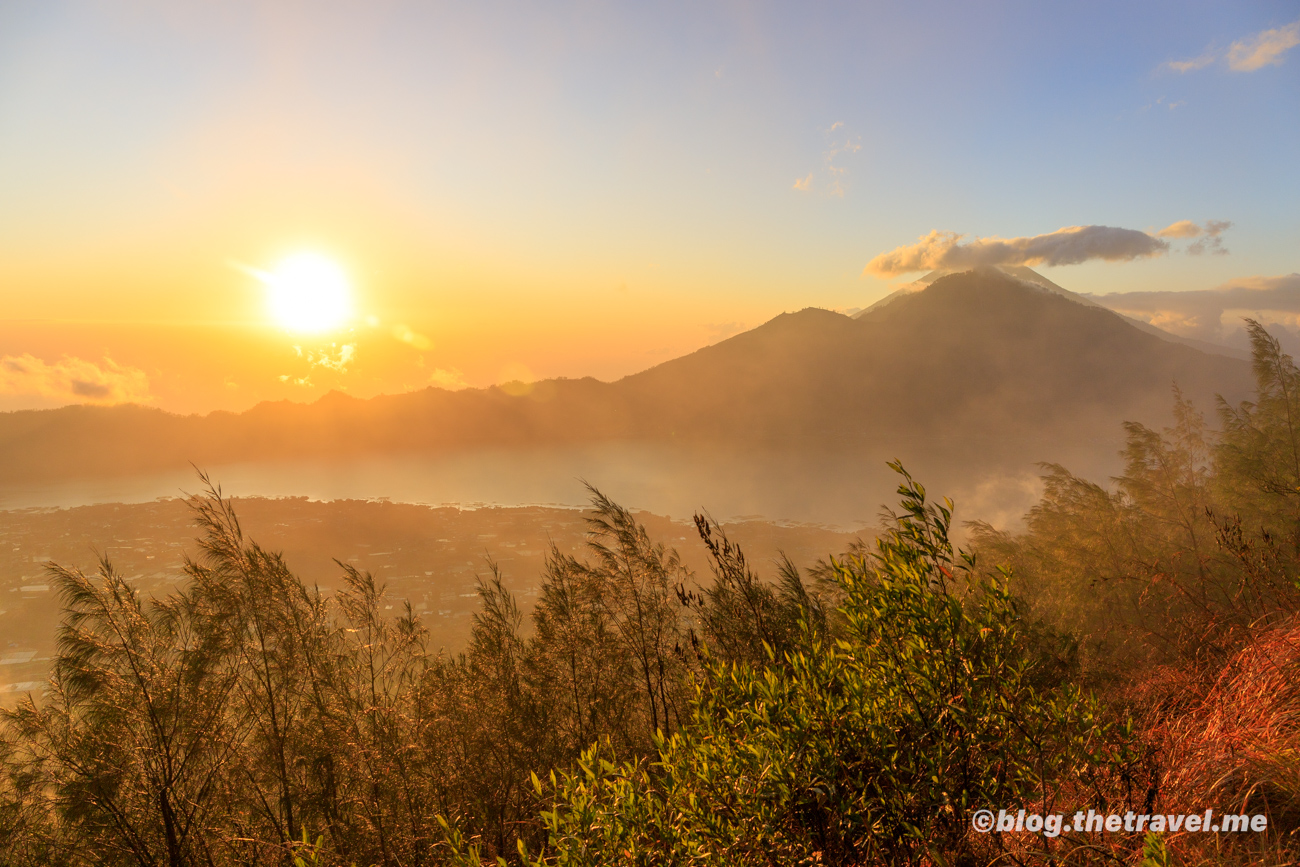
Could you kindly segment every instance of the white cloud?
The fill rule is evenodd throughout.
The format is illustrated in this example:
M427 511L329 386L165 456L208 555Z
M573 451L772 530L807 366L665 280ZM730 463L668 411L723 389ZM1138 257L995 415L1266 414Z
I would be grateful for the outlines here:
M346 373L348 364L354 359L355 351L354 344L345 344L339 348L337 356L324 350L314 357L309 353L308 358L312 365L341 373Z
M1172 61L1165 64L1165 67L1181 74L1201 69L1215 62L1217 56L1212 52L1208 52L1190 60L1182 61Z
M834 137L836 132L845 126L842 121L836 121L825 133L828 139L828 148L823 154L823 161L825 169L830 178L830 183L827 189L828 194L842 199L846 194L848 168L836 162L843 155L851 155L863 149L859 138L843 133L843 139Z
M817 172L811 172L793 182L792 188L799 191L809 191L813 189L814 180L824 173L826 180L825 184L818 183L818 188L830 196L844 198L848 188L849 167L843 163L846 158L862 150L861 138L847 132L844 121L837 121L821 131L827 143L821 155L822 168Z
M72 403L112 404L123 403L147 403L151 401L148 377L142 370L121 365L106 357L102 364L68 356L52 364L28 354L0 358L0 395L37 396Z
M1215 254L1225 254L1229 251L1223 246L1222 233L1232 226L1231 221L1221 220L1209 220L1202 226L1186 219L1172 224L1156 233L1157 237L1179 239L1199 238L1188 246L1186 252L1193 255L1197 255L1208 252Z
M1204 226L1204 237L1187 247L1188 254L1198 255L1207 252L1219 255L1227 254L1228 250L1223 246L1221 234L1233 225L1230 221L1222 221L1210 220Z
M1300 273L1283 275L1242 277L1212 289L1180 292L1147 291L1090 296L1098 303L1176 334L1222 344L1245 347L1246 343L1242 322L1244 317L1282 326L1293 332L1300 328Z
M1181 74L1202 69L1215 63L1223 56L1229 69L1238 72L1252 72L1271 65L1280 65L1288 51L1300 44L1300 20L1281 27L1262 31L1252 36L1233 42L1226 52L1208 51L1193 59L1167 62L1162 67Z
M455 391L469 387L463 376L462 371L456 368L444 369L437 367L429 377L429 381L431 385L448 390Z
M1300 44L1300 20L1283 27L1263 31L1251 37L1233 43L1227 53L1228 66L1234 71L1247 72L1255 71L1269 65L1281 65L1285 54L1291 49Z
M1276 293L1279 298L1292 298L1291 292L1295 294L1296 303L1300 304L1300 272L1283 275L1267 276L1260 275L1237 278L1209 292L1247 292ZM1300 306L1295 309L1300 310Z
M298 357L306 359L311 367L319 367L339 373L346 373L348 364L355 358L355 344L345 344L340 347L336 344L330 344L331 348L337 348L337 353L332 352L328 349L312 350L305 351L299 346L295 345L293 349ZM306 377L301 380L293 380L298 384L310 384ZM292 377L280 376L281 381L289 381Z
M1182 220L1172 224L1156 233L1157 237L1182 239L1196 237L1202 234L1202 228L1190 220Z
M967 269L983 265L1069 265L1096 259L1107 261L1125 261L1162 255L1170 249L1169 242L1141 231L1103 226L1075 226L1036 236L1011 238L978 238L964 244L958 242L965 236L952 232L933 231L919 239L918 243L878 255L867 264L864 273L888 276L938 269Z

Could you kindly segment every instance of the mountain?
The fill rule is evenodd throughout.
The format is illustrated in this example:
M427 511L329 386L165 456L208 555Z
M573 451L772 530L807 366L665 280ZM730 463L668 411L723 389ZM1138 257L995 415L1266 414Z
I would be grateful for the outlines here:
M1249 353L1236 348L1171 333L1143 321L1116 311L1112 311L1134 327L1167 341L1187 345L1207 353L1249 360ZM1083 305L1105 309L1111 309L1088 296L1069 291L1025 266L993 266L990 270L1069 299ZM867 308L853 314L854 318L858 318L899 298L924 289L939 278L959 273L951 270L935 270L914 282L904 286Z
M333 392L313 404L265 403L246 412L184 417L138 406L82 407L0 414L0 483L15 484L237 462L617 441L778 449L802 453L865 449L882 456L942 456L962 464L1053 459L1079 449L1114 455L1124 419L1159 425L1169 419L1173 384L1207 410L1218 393L1236 401L1250 393L1249 364L1171 341L1072 293L994 268L937 276L852 318L815 307L782 315L752 330L610 384L591 379L542 381L508 393L497 387L456 392L435 389L363 400Z
M1199 351L1141 330L1119 315L1062 290L1050 291L993 268L943 276L851 318L815 309L780 316L759 328L622 380L617 386L633 407L652 408L660 416L641 420L642 428L720 436L742 435L790 442L875 441L908 438L1041 441L1108 437L1126 418L1159 422L1168 417L1173 382L1203 407L1212 408L1216 393L1237 399L1249 392L1249 370L1243 361Z

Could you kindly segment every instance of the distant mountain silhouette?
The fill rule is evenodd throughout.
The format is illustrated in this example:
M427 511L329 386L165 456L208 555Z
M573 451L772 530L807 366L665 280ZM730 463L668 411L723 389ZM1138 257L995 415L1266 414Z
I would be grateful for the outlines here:
M1207 411L1217 393L1235 401L1249 394L1251 379L1247 362L1183 345L1038 278L995 268L936 277L851 317L815 308L779 316L757 328L613 383L559 379L507 390L497 387L450 392L436 388L362 401L334 392L311 404L263 403L244 413L184 417L138 406L80 407L0 414L0 484L135 473L176 467L309 457L344 457L494 446L527 446L619 440L816 450L864 448L883 454L941 452L975 461L1052 459L1061 449L1083 447L1115 451L1124 419L1160 425L1169 417L1173 382Z

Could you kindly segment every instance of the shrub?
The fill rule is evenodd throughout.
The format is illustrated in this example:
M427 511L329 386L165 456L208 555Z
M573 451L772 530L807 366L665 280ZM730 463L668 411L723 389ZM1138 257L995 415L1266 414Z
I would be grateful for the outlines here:
M895 464L903 508L872 554L832 562L844 595L844 636L831 639L805 623L804 650L789 651L779 663L769 650L768 664L713 662L697 687L689 720L677 733L657 739L657 761L617 763L598 745L587 752L576 769L535 784L554 801L542 817L549 835L546 851L527 860L532 865L700 865L975 863L978 842L969 831L973 809L1034 802L1044 813L1054 805L1054 784L1092 762L1107 732L1091 699L1069 686L1042 687L1005 574L980 575L972 559L950 543L951 504L929 505L923 488ZM451 835L465 864L477 864L478 853Z

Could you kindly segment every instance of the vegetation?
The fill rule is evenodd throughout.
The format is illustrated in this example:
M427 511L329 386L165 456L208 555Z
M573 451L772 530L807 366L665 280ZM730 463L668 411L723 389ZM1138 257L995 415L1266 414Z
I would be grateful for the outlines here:
M626 511L594 489L586 557L550 551L536 608L525 618L495 565L483 582L470 645L459 655L434 654L414 612L386 618L383 591L370 575L341 563L345 588L328 596L298 580L281 557L249 540L217 487L193 502L202 548L180 593L146 601L105 560L95 575L51 565L66 608L49 694L6 714L0 746L0 862L13 865L481 865L727 865L1296 863L1300 844L1300 420L1300 372L1263 329L1252 323L1257 400L1221 410L1218 434L1176 393L1174 426L1161 433L1130 423L1124 473L1110 490L1048 465L1044 496L1019 535L976 525L972 555L952 543L952 503L935 504L899 465L901 511L889 514L877 540L803 569L785 561L775 581L762 581L716 522L695 519L714 572L704 587ZM975 810L1189 812L1208 809L1270 816L1266 835L975 833Z
M1079 644L1079 681L1102 693L1113 707L1130 708L1147 754L1149 784L1163 803L1211 805L1221 812L1267 812L1280 836L1255 855L1267 863L1295 863L1300 842L1300 505L1300 371L1263 327L1249 320L1257 398L1235 407L1219 401L1220 432L1212 434L1202 415L1175 390L1175 425L1159 433L1137 423L1126 424L1125 470L1112 490L1076 477L1060 466L1046 465L1044 498L1027 514L1027 532L1017 536L976 525L976 548L986 557L1009 564L1017 577L1012 586L1034 620L1068 633ZM1226 857L1213 841L1189 835L1170 844L1173 852L1215 863Z
M948 534L951 509L926 504L923 489L904 476L902 513L871 556L856 555L830 565L843 595L844 627L833 637L803 614L798 643L778 658L769 644L765 662L706 657L690 721L677 732L656 738L654 763L608 761L601 744L585 753L576 771L552 777L537 789L555 799L545 816L549 851L532 864L790 864L931 863L939 858L972 861L971 811L985 803L1054 805L1055 782L1105 760L1093 753L1107 734L1094 703L1069 686L1037 687L1043 675L1023 640L1016 606L1000 577L978 579L970 559L954 553ZM476 851L463 863L478 864Z

